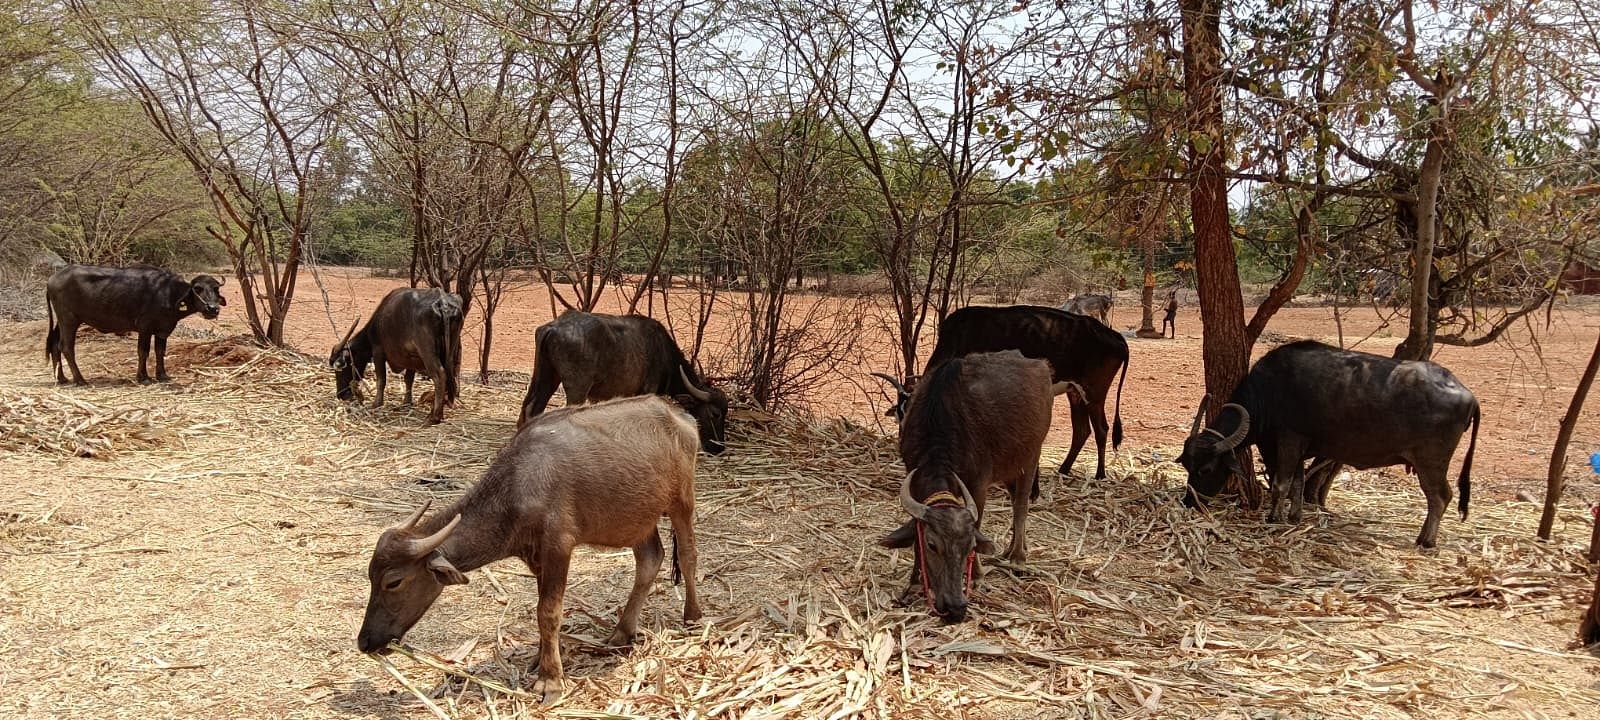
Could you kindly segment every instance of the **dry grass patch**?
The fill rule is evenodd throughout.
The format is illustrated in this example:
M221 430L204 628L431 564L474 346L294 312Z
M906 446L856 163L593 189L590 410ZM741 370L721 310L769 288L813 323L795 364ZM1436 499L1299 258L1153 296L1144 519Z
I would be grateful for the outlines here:
M1024 568L988 563L965 624L943 626L922 607L893 605L909 571L910 553L879 548L874 542L903 519L894 497L902 474L892 440L855 425L741 413L726 455L702 459L697 484L704 623L681 626L681 592L664 573L640 620L645 637L630 651L602 646L632 579L628 551L580 549L571 570L564 625L568 695L555 708L539 708L525 693L537 647L535 579L517 562L499 562L446 593L407 638L413 649L377 662L359 656L352 641L366 595L365 562L379 531L430 498L446 504L477 478L512 432L522 384L463 385L463 399L440 426L423 427L424 410L355 408L333 401L329 374L316 358L222 342L173 344L190 363L171 386L116 384L57 390L39 368L36 348L0 354L7 404L45 408L32 433L56 417L99 417L116 408L143 408L181 440L146 448L112 438L114 455L95 461L33 445L8 448L10 466L31 481L0 488L0 638L0 711L16 716L175 717L723 718L1332 717L1561 717L1600 705L1600 658L1567 648L1589 585L1581 552L1589 517L1575 508L1563 513L1566 542L1533 542L1537 507L1479 501L1469 522L1446 521L1438 552L1410 547L1425 508L1414 479L1392 472L1359 474L1336 484L1329 513L1298 527L1272 526L1232 507L1194 513L1177 504L1181 480L1169 447L1122 452L1106 481L1047 480L1047 495L1030 516L1031 559ZM990 535L1003 542L1008 514L998 496L987 519ZM110 362L128 346L88 342L90 356Z

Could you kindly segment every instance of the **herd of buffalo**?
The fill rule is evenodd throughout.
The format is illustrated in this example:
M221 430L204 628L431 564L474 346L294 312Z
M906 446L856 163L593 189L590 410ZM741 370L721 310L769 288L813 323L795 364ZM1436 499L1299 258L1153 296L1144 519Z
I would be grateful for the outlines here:
M415 624L447 585L466 583L465 573L503 558L518 557L538 576L539 676L533 689L549 701L562 693L559 630L570 556L578 544L634 549L636 577L611 642L626 645L637 631L639 609L665 558L657 519L671 519L674 569L685 585L684 622L697 621L694 475L698 451L725 452L729 397L703 380L665 327L648 317L569 312L537 329L533 375L513 435L478 483L450 508L426 518L426 506L380 536L369 564L371 592L357 644L363 652L383 652ZM920 378L885 378L899 394L889 413L899 421L899 449L906 471L897 496L908 518L880 540L883 546L913 549L910 579L901 602L926 601L932 612L950 623L964 620L979 556L996 550L980 527L990 486L1004 487L1012 500L1011 541L1002 558L1011 563L1025 563L1028 505L1038 498L1040 457L1057 395L1068 396L1073 441L1058 474L1068 475L1091 431L1096 439L1096 478L1105 477L1105 438L1122 443L1121 394L1130 356L1126 339L1103 322L1110 302L1082 307L1096 316L1036 306L968 307L950 313L939 325L937 344ZM1177 460L1189 474L1183 502L1191 507L1222 492L1230 476L1245 476L1238 451L1253 445L1262 457L1271 492L1269 521L1299 522L1304 500L1323 504L1330 480L1342 465L1365 468L1403 464L1416 472L1429 508L1416 545L1432 548L1452 494L1447 469L1464 432L1473 430L1458 481L1460 514L1465 518L1480 409L1474 395L1447 370L1431 362L1405 362L1302 340L1266 352L1207 426L1204 399ZM77 328L139 333L139 382L150 381L145 362L154 339L157 380L164 381L166 340L180 319L196 312L213 319L225 303L219 279L204 274L187 281L163 269L71 266L54 273L47 285L49 328L45 346L58 380L84 383L74 355ZM376 406L382 406L387 371L403 371L408 404L419 371L434 382L430 422L439 422L458 395L462 299L439 289L404 289L389 292L359 332L354 324L328 357L339 399L362 401L361 383L369 367L376 373ZM566 407L545 410L558 384L565 389ZM1115 381L1117 397L1111 422L1104 408Z

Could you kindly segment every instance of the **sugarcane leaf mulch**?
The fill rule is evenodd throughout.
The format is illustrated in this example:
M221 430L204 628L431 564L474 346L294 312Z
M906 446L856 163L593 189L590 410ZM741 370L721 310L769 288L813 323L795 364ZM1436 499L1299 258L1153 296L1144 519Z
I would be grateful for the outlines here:
M426 409L402 407L398 378L383 409L354 408L334 400L330 373L315 359L234 340L175 341L172 384L134 385L131 340L85 335L78 345L90 388L56 387L32 340L0 348L0 667L0 715L8 717L514 718L1593 717L1600 706L1600 656L1569 646L1586 591L1586 512L1564 508L1555 543L1532 541L1535 505L1479 500L1467 522L1447 517L1437 552L1411 547L1425 508L1414 480L1395 469L1340 478L1325 513L1313 512L1299 527L1266 525L1258 514L1220 505L1202 513L1181 507L1173 437L1130 438L1104 481L1047 479L1047 494L1029 516L1030 560L1020 568L987 561L966 623L943 626L920 604L896 606L911 556L875 543L903 519L894 497L902 474L892 440L853 424L774 417L733 428L728 453L701 461L697 489L703 623L682 626L682 592L664 572L643 612L643 635L630 651L604 646L634 569L630 551L581 548L570 574L563 639L567 696L547 708L528 693L537 649L535 578L512 560L470 574L471 584L449 588L393 654L369 659L353 647L368 593L366 562L379 532L428 499L444 504L473 482L512 432L523 385L463 383L462 399L440 426L424 426ZM1007 500L997 491L984 527L1001 544L1009 537ZM1049 448L1044 467L1054 467L1064 449Z

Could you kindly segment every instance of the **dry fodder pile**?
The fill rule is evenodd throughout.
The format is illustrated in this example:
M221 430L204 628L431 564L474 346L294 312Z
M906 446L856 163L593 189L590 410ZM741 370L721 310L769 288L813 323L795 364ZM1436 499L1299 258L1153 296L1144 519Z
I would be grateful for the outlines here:
M479 475L511 434L521 386L469 387L442 427L421 428L419 410L352 408L330 401L326 370L320 363L274 349L175 349L226 361L195 365L151 412L182 406L163 426L208 434L187 418L247 417L259 442L249 459L265 473L196 442L155 447L163 471L139 478L194 493L218 473L249 473L249 488L205 497L279 507L290 528L232 509L193 531L196 543L244 529L303 534L303 550L251 553L251 571L290 578L282 590L299 599L270 612L193 617L219 637L273 627L275 640L243 650L242 666L206 667L277 688L308 716L752 718L1071 717L1541 717L1600 704L1595 656L1565 648L1590 583L1577 541L1546 545L1532 541L1536 507L1478 503L1469 522L1446 521L1436 553L1410 547L1424 510L1414 479L1395 473L1362 473L1336 484L1331 511L1298 527L1266 526L1257 515L1226 507L1199 514L1178 505L1179 471L1149 451L1119 457L1106 481L1052 480L1029 521L1031 557L1024 568L988 563L966 623L943 626L921 606L895 606L909 569L910 553L879 548L874 541L904 519L894 497L902 474L892 440L844 422L820 424L742 413L727 454L701 460L697 492L703 623L683 628L681 590L662 578L641 619L646 634L631 651L602 645L632 577L628 552L580 549L570 577L563 643L569 690L559 705L543 709L525 692L537 648L534 579L511 560L474 573L470 585L448 591L407 639L416 647L375 662L362 661L348 645L360 609L306 604L331 596L365 597L363 566L377 527L395 521L429 498L448 503ZM50 549L75 554L142 551L155 543L83 545L83 532L50 529L59 515L0 516L0 537L18 545L60 535ZM292 629L334 613L338 652L291 644ZM226 683L189 684L204 709L226 701ZM994 498L986 531L999 542L1007 538L1005 499ZM181 575L205 577L233 561L208 554ZM118 703L125 711L146 681L133 677ZM1585 529L1588 517L1569 510L1562 522ZM94 709L93 695L74 695L72 708ZM52 392L15 393L38 404ZM179 555L182 543L161 540L163 551Z
M1537 713L1600 701L1594 682L1573 683L1600 668L1593 656L1529 642L1515 627L1548 613L1566 629L1583 597L1585 564L1575 548L1533 542L1531 505L1480 507L1470 523L1450 523L1447 550L1429 554L1410 547L1424 507L1411 479L1364 476L1341 481L1334 514L1297 528L1264 526L1258 517L1230 509L1200 515L1178 506L1175 467L1124 460L1111 480L1059 482L1030 518L1030 563L1021 568L989 565L967 623L944 627L919 606L895 607L910 557L871 544L902 519L893 499L900 476L892 443L845 424L814 426L779 420L703 466L699 484L702 568L722 614L693 629L677 627L678 593L657 610L665 625L632 653L619 656L600 646L610 609L572 625L568 672L577 678L558 717L925 717L938 713L977 717L1297 716L1386 717ZM527 676L537 640L529 621L497 623L489 648L458 648L450 659L415 650L384 669L429 703L438 717L536 715L531 698L515 689ZM1001 540L1007 513L992 504L988 532ZM598 597L615 603L621 582Z
M110 458L120 450L145 450L181 444L184 436L197 431L197 423L188 422L171 410L136 407L110 407L98 405L60 393L41 395L20 393L12 390L0 390L0 449L11 452L34 451L81 457Z

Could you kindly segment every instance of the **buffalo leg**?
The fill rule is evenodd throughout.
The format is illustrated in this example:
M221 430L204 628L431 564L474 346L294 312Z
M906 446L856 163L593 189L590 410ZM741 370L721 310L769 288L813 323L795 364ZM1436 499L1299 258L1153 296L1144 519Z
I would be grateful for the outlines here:
M673 527L674 547L678 567L682 575L685 593L685 602L683 616L685 624L697 622L702 618L697 589L697 563L698 559L694 520L693 490L691 486L687 491L688 499L679 503L677 507L669 511L669 518Z
M659 532L653 529L647 538L633 547L636 563L634 584L625 605L620 614L618 624L608 641L608 645L619 646L631 645L638 632L638 619L641 607L654 581L659 574L663 559L664 552Z
M542 353L536 357L536 365L532 379L522 407L518 425L544 412L557 387L561 384L561 379L553 363Z
M537 578L539 597L537 615L540 638L538 677L531 688L534 693L540 695L543 703L548 705L560 699L563 692L563 670L561 660L559 638L563 615L562 606L570 560L571 546L544 548L540 554L540 568Z
M414 370L408 369L404 371L403 378L405 388L405 392L403 404L409 406L413 404L413 386L416 374Z
M1452 492L1448 479L1448 461L1441 463L1429 462L1416 464L1416 470L1428 507L1426 519L1415 543L1423 549L1436 547L1439 524L1452 498Z
M1087 413L1093 432L1097 448L1097 467L1095 479L1104 479L1106 475L1105 466L1106 442L1109 426L1104 413L1104 398L1091 398L1086 408Z
M434 388L434 395L433 406L428 418L428 424L437 424L443 419L447 393L446 389L448 380L446 376L448 370L435 359L424 357L426 373L432 381Z
M87 384L81 373L77 364L75 352L79 326L78 322L63 319L59 326L59 338L62 355L71 371L73 384L82 385Z
M1036 466L1021 475L1015 487L1011 492L1012 518L1011 526L1012 536L1009 546L1004 558L1014 564L1020 565L1025 563L1028 553L1026 543L1026 525Z
M152 335L148 333L141 332L138 337L138 361L137 382L141 384L148 383L151 379L147 371L147 363L151 345Z
M377 409L382 408L385 393L388 367L381 348L375 347L373 353L373 360L376 386L375 393L375 398L372 408Z
M171 379L165 369L164 361L167 348L167 337L158 334L154 338L154 344L156 371L156 379L160 382L167 382Z
M1061 476L1070 476L1073 466L1091 431L1088 410L1085 406L1075 401L1069 401L1072 431L1072 439L1069 451L1058 471Z

